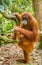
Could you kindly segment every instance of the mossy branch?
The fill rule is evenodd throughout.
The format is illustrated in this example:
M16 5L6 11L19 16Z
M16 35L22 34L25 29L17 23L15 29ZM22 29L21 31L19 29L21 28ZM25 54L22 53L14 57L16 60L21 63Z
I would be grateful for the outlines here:
M14 14L16 13L10 14L9 14L6 12L1 12L3 16L7 19L10 19L15 21L17 25L19 25L19 21L16 15Z

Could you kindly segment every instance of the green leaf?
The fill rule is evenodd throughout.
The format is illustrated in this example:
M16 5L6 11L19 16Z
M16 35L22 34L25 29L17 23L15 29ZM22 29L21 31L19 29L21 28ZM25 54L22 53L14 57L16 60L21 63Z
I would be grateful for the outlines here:
M4 12L4 6L2 5L0 5L0 12Z
M12 5L12 1L14 0L6 0L7 4L10 5L8 4Z

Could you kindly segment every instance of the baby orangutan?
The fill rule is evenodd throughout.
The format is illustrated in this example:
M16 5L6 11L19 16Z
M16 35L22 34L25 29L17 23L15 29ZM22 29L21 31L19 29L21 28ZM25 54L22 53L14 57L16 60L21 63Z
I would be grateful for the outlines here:
M15 29L15 31L18 31L15 33L19 32L20 34L20 35L17 34L18 37L19 35L18 40L19 39L18 45L23 49L24 53L25 61L26 63L29 62L29 58L30 54L32 51L34 47L34 43L38 40L39 36L39 31L38 33L39 27L38 26L38 22L29 12L25 12L21 15L17 13L16 14L16 15L20 22L20 26L16 26ZM16 36L17 35L15 35L15 36Z

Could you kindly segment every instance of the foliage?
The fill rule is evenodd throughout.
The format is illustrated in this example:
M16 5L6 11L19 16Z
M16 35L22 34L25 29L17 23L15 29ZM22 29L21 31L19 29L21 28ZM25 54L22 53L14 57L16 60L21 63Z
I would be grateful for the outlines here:
M0 11L4 11L4 10L8 9L8 6L9 8L12 4L13 0L0 0Z
M12 11L15 12L21 12L19 13L23 12L28 11L32 13L33 13L32 2L32 0L14 0L13 4L12 5Z
M1 35L6 34L8 33L13 31L12 30L14 26L15 25L16 25L14 21L8 20L2 17L0 17L0 21L1 19L0 24L0 34L3 34Z

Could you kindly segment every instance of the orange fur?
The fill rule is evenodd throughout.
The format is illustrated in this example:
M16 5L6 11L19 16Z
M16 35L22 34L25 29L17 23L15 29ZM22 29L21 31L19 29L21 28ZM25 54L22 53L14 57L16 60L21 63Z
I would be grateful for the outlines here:
M38 21L29 12L24 12L21 16L21 17L19 17L20 16L20 14L17 14L18 18L20 18L20 21L21 23L20 23L20 30L19 31L22 34L18 35L19 36L19 43L18 44L23 50L24 51L25 62L29 62L29 57L31 52L31 53L34 47L34 43L38 40L39 34L38 30L39 30L39 27L38 27ZM29 22L27 20L28 24L26 26L25 25L23 27L22 20L25 15L29 17ZM28 20L28 19L27 19Z

